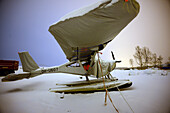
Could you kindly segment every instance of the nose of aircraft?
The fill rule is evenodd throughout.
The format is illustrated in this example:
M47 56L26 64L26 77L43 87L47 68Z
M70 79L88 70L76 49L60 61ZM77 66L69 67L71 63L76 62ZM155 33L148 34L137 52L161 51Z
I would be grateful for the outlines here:
M122 61L118 60L115 60L115 57L112 51L111 52L113 60L114 61L110 62L111 67L111 71L115 69L116 65L116 63L120 63Z
M111 69L111 71L115 69L116 65L116 61L111 61L110 63Z

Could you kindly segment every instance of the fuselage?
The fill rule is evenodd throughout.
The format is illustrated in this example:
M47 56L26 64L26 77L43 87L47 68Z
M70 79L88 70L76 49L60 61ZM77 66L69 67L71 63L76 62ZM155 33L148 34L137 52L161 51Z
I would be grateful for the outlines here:
M92 75L98 78L108 75L111 71L115 69L116 65L116 61L105 61L100 59L100 61L98 60L94 60L93 64L92 62L88 69L85 69L84 66L83 62L69 62L64 64L60 66L49 67L47 68L41 67L35 70L33 70L29 72L19 73L20 74L13 73L8 75L2 79L3 82L14 81L19 80L25 78L30 78L41 75L41 74L54 73L66 73L75 75L79 75L88 76Z
M87 69L86 69L84 64L81 63L83 62L69 62L60 66L56 66L47 68L40 68L31 72L32 74L34 73L38 73L42 74L47 73L65 73L78 75L82 75L86 76L89 75L93 75L97 77L98 78L99 78L108 74L113 70L115 69L116 65L116 61L113 61L95 60L93 64L88 66L90 67Z

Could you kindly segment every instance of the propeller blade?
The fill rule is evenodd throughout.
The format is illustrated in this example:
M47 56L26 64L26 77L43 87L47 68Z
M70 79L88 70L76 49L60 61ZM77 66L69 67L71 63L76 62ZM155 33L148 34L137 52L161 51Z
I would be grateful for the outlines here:
M114 61L115 59L113 52L111 51L112 57Z
M116 61L116 63L120 63L122 61Z

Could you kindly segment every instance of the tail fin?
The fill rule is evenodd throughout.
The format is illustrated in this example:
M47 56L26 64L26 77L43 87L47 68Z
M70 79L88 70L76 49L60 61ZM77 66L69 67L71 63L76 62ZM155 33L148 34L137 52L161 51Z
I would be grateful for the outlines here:
M36 63L32 58L28 52L21 52L19 53L18 53L22 64L23 70L24 72L28 72L38 69L39 67Z

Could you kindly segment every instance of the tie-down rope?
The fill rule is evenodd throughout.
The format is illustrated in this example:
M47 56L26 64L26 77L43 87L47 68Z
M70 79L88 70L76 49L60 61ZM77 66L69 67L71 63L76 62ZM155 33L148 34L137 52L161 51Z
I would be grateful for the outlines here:
M99 53L97 53L98 57L98 60L100 67L102 75L103 83L105 91L106 89L105 98L105 105L107 105L107 95L109 99L116 111L119 113L118 109L117 109L113 103L113 102L107 89L105 85L105 80L104 80L102 67L100 62ZM133 113L134 113L133 109L132 108L123 95L118 87L118 86L115 85L120 94L129 107ZM115 82L114 81L114 83L115 83Z
M100 67L102 75L103 83L105 91L106 91L105 96L105 105L107 105L107 95L109 99L113 106L117 112L118 113L119 113L118 109L117 109L113 103L113 102L107 89L105 85L105 81L103 76L103 72L102 68L99 57L99 53L97 53L98 57L98 60Z

